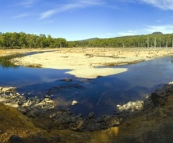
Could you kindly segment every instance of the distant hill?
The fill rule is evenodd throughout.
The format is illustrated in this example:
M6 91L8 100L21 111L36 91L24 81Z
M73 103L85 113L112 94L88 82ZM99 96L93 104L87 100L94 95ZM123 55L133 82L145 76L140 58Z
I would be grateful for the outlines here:
M154 32L150 35L163 35L163 33L161 32Z
M80 41L91 41L99 39L100 38L94 37L96 38L92 38L81 40L77 40Z

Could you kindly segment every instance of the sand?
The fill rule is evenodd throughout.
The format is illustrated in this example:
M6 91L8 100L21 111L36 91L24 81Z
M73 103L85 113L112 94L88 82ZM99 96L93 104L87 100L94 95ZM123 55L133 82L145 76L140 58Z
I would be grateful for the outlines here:
M141 62L168 55L173 55L173 49L169 48L152 48L148 49L126 48L122 49L112 48L64 48L60 49L52 49L55 51L49 51L32 55L26 56L21 58L17 58L13 60L14 64L26 66L37 65L41 66L43 68L64 69L66 69L71 70L65 73L70 74L71 74L77 77L82 78L96 78L102 76L107 76L117 74L124 72L125 72L129 69L125 68L114 68L110 66L133 64L140 62Z

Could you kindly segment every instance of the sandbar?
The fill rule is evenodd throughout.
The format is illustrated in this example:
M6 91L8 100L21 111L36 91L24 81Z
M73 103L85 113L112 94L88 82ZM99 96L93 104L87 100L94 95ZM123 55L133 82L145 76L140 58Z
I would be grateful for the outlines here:
M17 65L29 66L46 68L59 69L64 69L71 70L65 73L70 74L71 74L77 77L82 78L96 78L102 76L107 76L117 74L124 72L125 72L129 69L125 68L117 68L114 66L121 65L133 64L137 63L168 55L173 55L173 49L171 48L123 48L119 49L115 48L57 48L59 49L48 50L50 51L45 51L42 53L35 53L35 54L13 59L12 62Z

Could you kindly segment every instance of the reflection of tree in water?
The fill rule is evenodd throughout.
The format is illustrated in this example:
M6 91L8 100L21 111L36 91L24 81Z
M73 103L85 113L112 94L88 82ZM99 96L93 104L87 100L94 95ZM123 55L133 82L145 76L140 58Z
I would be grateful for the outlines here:
M171 63L173 63L173 56L171 56Z
M0 58L0 65L4 68L16 68L19 67L10 62L10 60L14 58L23 56L23 54L14 54L16 55L12 55L1 57Z

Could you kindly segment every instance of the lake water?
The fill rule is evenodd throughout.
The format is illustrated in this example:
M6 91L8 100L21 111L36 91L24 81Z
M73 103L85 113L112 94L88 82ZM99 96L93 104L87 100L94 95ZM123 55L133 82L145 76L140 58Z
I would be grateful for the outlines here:
M18 93L25 93L25 96L29 97L34 96L38 96L41 98L45 96L45 94L53 95L51 98L54 100L58 108L63 107L69 107L74 114L79 114L80 112L84 116L88 115L89 112L94 112L96 116L101 116L105 114L112 114L116 109L116 105L125 103L131 100L140 100L144 99L146 95L154 91L155 89L160 88L165 84L173 80L173 57L169 56L139 63L130 65L122 66L116 66L113 68L126 68L129 70L127 72L95 79L85 79L77 78L69 74L65 74L66 70L45 69L37 68L30 68L19 66L13 66L1 61L0 64L0 86L13 86L18 87ZM64 78L71 78L74 80L71 82L65 82L60 80ZM78 100L79 104L75 106L70 105L73 100Z

